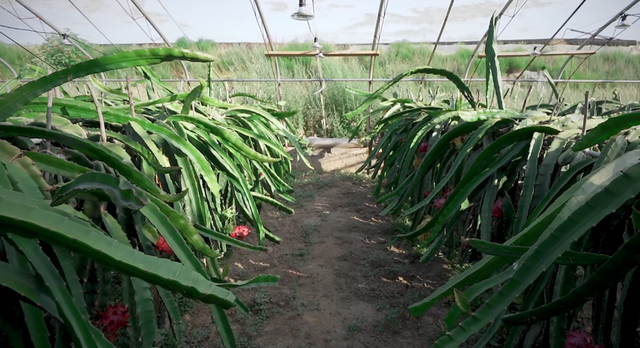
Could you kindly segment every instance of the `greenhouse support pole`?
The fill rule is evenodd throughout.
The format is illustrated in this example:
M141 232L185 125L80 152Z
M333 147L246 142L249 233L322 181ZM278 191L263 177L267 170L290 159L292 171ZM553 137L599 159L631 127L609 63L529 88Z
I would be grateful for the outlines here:
M430 66L433 58L435 55L436 50L440 41L448 20L450 14L455 1L456 0L451 0L447 11L442 25L438 36L431 53L428 61L426 66ZM419 84L418 99L421 103L422 99L422 93L424 82L424 78L427 74L423 74L422 79Z
M589 91L585 91L585 96L583 121L582 130L582 137L584 137L586 133L588 114L589 116Z
M475 59L475 57L481 46L487 37L488 33L488 29L479 41L474 49L465 69L464 80L467 80L468 75L471 65ZM496 21L498 21L510 6L513 1L514 0L508 0L496 18Z
M598 29L587 39L579 46L574 50L580 50L589 44L603 31L610 25L620 18L623 14L637 4L640 0L633 0L628 5L615 15ZM567 59L563 64L558 75L557 74L557 79L561 78L566 67L575 56L571 55ZM552 92L549 103L553 97L553 93Z
M130 0L134 5L145 18L154 29L160 36L164 42L167 47L172 47L172 45L169 41L160 30L159 28L146 13L142 6L140 6L137 0ZM185 63L183 61L179 61L184 71L185 79L187 82L187 86L190 87L188 80L190 79L189 73ZM182 82L180 88L182 90Z
M320 95L321 112L322 118L323 136L326 137L328 136L328 131L325 106L324 90L326 86L325 82L323 78L323 73L321 60L322 58L316 56L316 59L318 67L320 82L320 90L315 93L319 93Z
M382 20L384 13L385 6L388 0L380 0L379 9L376 24L374 31L374 35L372 45L372 51L377 51L378 46L380 37L380 33L382 25ZM368 89L369 93L373 93L373 82L375 67L376 56L372 54L370 61L369 76ZM368 110L369 114L367 117L367 131L370 132L372 128L372 122L370 114L373 106L369 105Z
M16 2L26 9L36 17L43 22L61 36L65 36L67 34L62 31L56 26L43 17L31 7L22 0L16 0ZM78 50L82 53L89 59L93 59L94 58L73 39L69 37L69 40L77 50ZM106 80L104 73L100 73L101 77Z
M282 111L283 107L280 102L283 100L283 96L280 71L277 57L273 57L273 62L275 82L277 94L277 101L279 106ZM274 51L273 43L272 42L270 33L264 16L258 0L253 0L264 31L266 44L269 50Z
M0 57L0 63L1 63L7 67L14 76L15 77L17 78L18 76L18 74L12 66L6 61Z
M582 0L581 2L574 10L570 15L562 24L546 43L540 48L540 52L549 45L550 45L552 41L560 32L565 26L573 17L586 2L588 0ZM520 79L531 65L536 59L539 55L537 56L533 56L528 63L522 70L516 78L516 80ZM634 0L637 1L639 0Z

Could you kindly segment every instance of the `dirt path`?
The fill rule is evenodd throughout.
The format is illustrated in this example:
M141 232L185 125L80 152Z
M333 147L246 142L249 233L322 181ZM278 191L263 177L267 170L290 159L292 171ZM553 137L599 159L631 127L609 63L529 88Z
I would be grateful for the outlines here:
M246 315L234 309L230 315L240 347L427 347L438 337L442 329L441 321L447 313L447 308L442 304L417 319L410 316L406 306L423 298L447 280L449 272L443 261L436 260L427 266L422 264L405 248L390 243L395 230L392 224L378 215L379 209L371 195L371 188L359 178L350 175L308 174L296 186L296 213L292 217L267 207L263 211L264 223L285 241L279 245L270 245L270 252L260 253L236 250L232 258L234 263L230 274L232 278L243 279L260 274L275 274L281 277L278 286L241 290L236 293L251 309L252 315ZM204 307L187 316L189 342L184 347L217 347L218 340L211 335L210 311Z

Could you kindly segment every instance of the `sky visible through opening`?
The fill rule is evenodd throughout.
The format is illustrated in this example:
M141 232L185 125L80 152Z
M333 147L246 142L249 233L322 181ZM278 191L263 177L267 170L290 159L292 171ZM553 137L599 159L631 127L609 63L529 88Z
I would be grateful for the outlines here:
M185 35L191 40L206 39L218 42L263 42L250 0L137 0L170 41L174 41ZM128 0L25 0L29 5L59 28L69 30L88 42L106 44L110 41L116 44L162 42L159 36ZM345 43L366 43L372 41L379 4L378 0L315 0L315 29L320 42ZM431 42L436 40L450 0L390 0L380 42L410 41L415 42ZM551 37L582 0L515 0L500 22L499 39L542 39ZM489 0L456 0L441 41L478 41L486 30L491 14L499 11L507 1ZM313 37L306 23L292 20L290 16L297 8L298 0L278 1L260 0L274 42L311 42ZM566 30L568 28L592 33L628 4L631 0L588 0L557 38L589 37L584 34ZM29 27L11 14L16 14L37 30L52 31L13 0L0 0L0 25L22 28ZM44 39L36 33L0 27L0 31L23 45L40 44ZM640 40L640 21L621 34L618 39ZM612 23L601 35L612 36L620 33ZM105 39L73 5L74 4L106 35ZM640 6L636 6L627 12L640 14ZM4 36L0 36L0 41L9 42ZM630 23L639 18L629 16ZM312 1L308 0L308 6L312 8ZM132 17L137 18L138 26Z

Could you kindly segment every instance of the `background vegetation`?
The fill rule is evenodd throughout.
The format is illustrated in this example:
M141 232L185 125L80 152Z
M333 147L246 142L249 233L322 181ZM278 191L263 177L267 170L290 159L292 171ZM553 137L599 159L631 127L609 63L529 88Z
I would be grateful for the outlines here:
M264 56L264 45L220 44L207 40L190 41L183 37L175 43L176 47L196 50L213 55L216 59L212 66L212 78L269 79L274 78L271 61ZM602 50L582 64L582 58L575 58L565 71L565 77L575 70L574 79L640 79L640 55L622 50ZM289 108L302 111L292 121L299 134L322 136L320 95L315 93L321 88L319 83L305 83L287 82L282 84L284 96ZM368 82L328 82L324 92L329 137L345 137L350 135L354 125L341 116L356 108L363 101L362 97L351 93L344 93L347 87L367 91ZM425 65L432 50L432 45L397 42L381 49L381 53L376 62L374 78L392 78L413 67ZM640 101L640 89L638 85L588 84L570 84L564 92L567 101L579 101L588 89L596 99L612 99L612 90L616 88L623 101ZM331 58L321 60L324 77L329 79L368 78L369 57L352 58ZM52 37L47 44L31 49L57 68L62 68L85 59L76 48L61 45L59 37ZM282 79L319 77L316 58L279 58ZM436 53L431 66L449 70L462 77L472 51L469 47L459 47L454 53ZM253 94L261 98L275 101L275 88L273 82L237 82L228 84L231 94L240 92ZM30 65L47 66L17 46L0 44L0 55L17 69ZM546 68L553 77L557 76L566 57L539 57L527 70L538 71ZM527 65L529 58L500 58L500 68L503 76L520 71ZM159 78L175 78L183 76L183 71L178 62L151 67ZM389 91L403 97L419 96L419 82L407 82L393 86ZM125 44L117 47L84 44L88 52L96 57L134 48ZM515 88L511 97L506 100L507 107L520 108L529 88L529 83L521 83ZM424 85L423 96L429 97L430 91L444 97L457 91L448 83L429 83ZM529 98L529 103L547 103L551 92L545 82L536 84ZM209 71L207 65L186 63L192 78L207 78ZM135 69L123 69L106 73L108 78L142 78ZM276 50L307 50L311 43L290 43L276 46ZM476 78L484 78L486 71L484 61L478 60L471 70ZM224 100L226 96L225 85L219 82L212 91L212 97ZM483 90L485 82L468 82L471 89L475 95ZM348 49L348 45L337 45L322 43L325 50ZM12 78L11 72L2 65L0 69L0 79ZM375 82L374 89L382 86L385 82ZM110 83L110 87L119 87L119 83ZM520 47L511 50L520 51L528 49Z

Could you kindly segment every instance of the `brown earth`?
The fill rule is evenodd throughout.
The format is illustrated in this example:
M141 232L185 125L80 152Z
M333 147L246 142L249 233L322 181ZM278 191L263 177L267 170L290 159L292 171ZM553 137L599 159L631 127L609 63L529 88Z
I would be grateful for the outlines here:
M230 277L236 280L245 279L261 274L280 275L278 286L237 290L235 294L248 305L252 313L247 315L234 308L229 313L239 347L429 347L443 330L442 321L448 310L448 305L442 302L421 317L413 318L406 307L424 298L446 281L451 273L445 261L437 259L427 265L420 263L416 254L400 242L392 242L396 227L388 219L378 216L380 208L372 197L370 184L362 178L349 174L317 174L310 172L300 178L296 186L296 214L290 216L269 207L262 211L265 224L284 241L278 245L272 243L268 252L233 251ZM203 305L185 317L188 341L180 346L204 348L222 346L212 324L209 309ZM248 241L255 243L255 235L251 235Z

